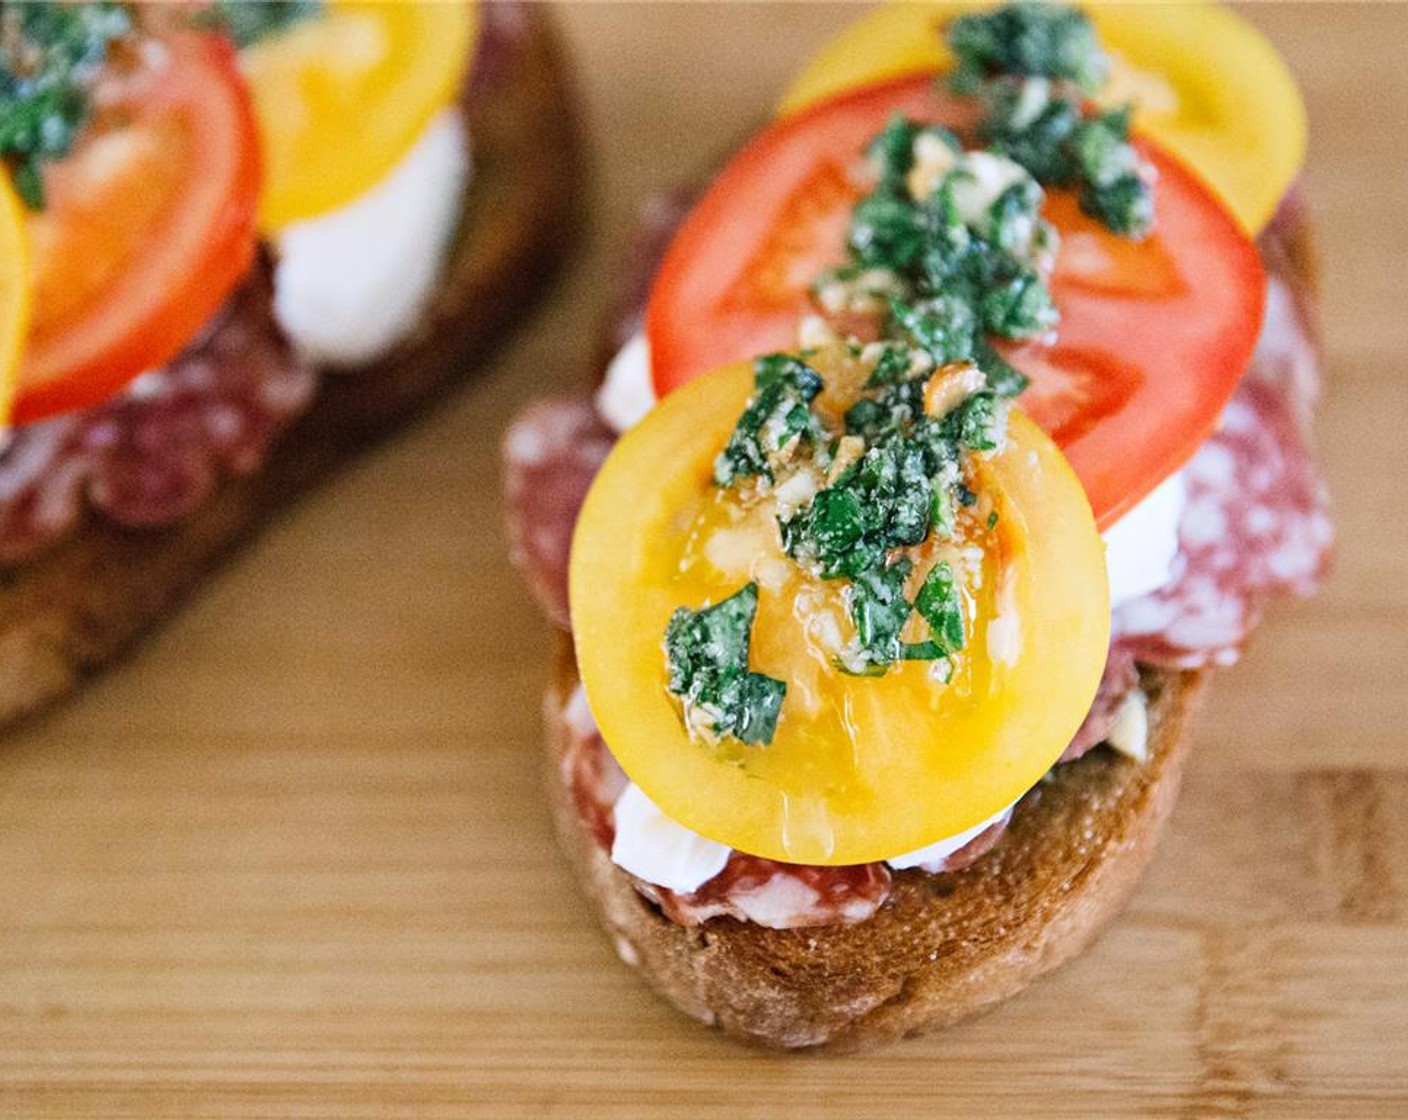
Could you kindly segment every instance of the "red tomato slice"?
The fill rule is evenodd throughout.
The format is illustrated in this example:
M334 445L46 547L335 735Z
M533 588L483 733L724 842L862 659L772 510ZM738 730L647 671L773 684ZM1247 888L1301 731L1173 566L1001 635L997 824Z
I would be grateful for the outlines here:
M44 170L45 210L30 215L32 318L20 367L13 422L22 423L99 403L145 370L159 367L179 352L217 311L252 263L256 244L255 217L260 177L257 138L250 101L229 45L216 35L184 33L151 41L137 69L117 75L99 93L99 108L74 153Z
M1141 138L1135 144L1157 170L1155 234L1139 243L1116 237L1080 213L1068 194L1049 191L1046 213L1063 235L1050 290L1062 316L1055 345L1030 343L1006 349L1008 358L1033 380L1019 404L1060 443L1084 485L1100 526L1105 529L1186 461L1209 434L1249 360L1262 317L1266 283L1258 251L1211 193L1174 159ZM823 270L842 262L849 211L862 191L862 149L895 112L961 129L973 120L972 104L945 95L927 75L866 87L772 124L731 161L684 223L658 271L645 317L657 393L662 396L709 369L765 352L795 348L798 318L808 306L808 284Z

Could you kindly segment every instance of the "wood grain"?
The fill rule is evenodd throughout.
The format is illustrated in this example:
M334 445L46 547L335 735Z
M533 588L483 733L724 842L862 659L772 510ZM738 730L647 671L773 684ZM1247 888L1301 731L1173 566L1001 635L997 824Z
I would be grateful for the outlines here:
M456 1117L921 1116L1384 1117L1408 1115L1408 580L1404 580L1408 323L1399 296L1408 246L1406 7L1255 7L1248 13L1284 51L1304 87L1313 125L1307 180L1323 233L1330 388L1319 426L1341 535L1337 574L1319 599L1274 612L1245 661L1215 682L1170 835L1127 915L1082 959L977 1023L858 1059L779 1058L742 1049L679 1018L644 991L598 936L554 846L537 778L538 694L547 672L547 630L504 565L497 496L496 434L525 398L575 381L636 200L730 143L813 46L853 13L836 7L562 8L599 147L594 251L498 366L411 433L382 449L286 517L156 639L68 706L0 743L0 1117Z

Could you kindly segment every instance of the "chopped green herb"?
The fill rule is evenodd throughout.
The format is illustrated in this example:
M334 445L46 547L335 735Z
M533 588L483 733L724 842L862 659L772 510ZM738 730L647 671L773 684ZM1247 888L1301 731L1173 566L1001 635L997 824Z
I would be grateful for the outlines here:
M1129 107L1089 116L1084 101L1106 83L1109 65L1086 15L1074 9L1042 4L1020 3L954 20L948 30L948 42L960 61L950 83L959 92L981 95L988 109L977 132L992 148L1026 168L1041 184L1075 188L1082 209L1118 234L1137 237L1147 233L1154 219L1152 186L1128 137Z
M911 367L911 356L907 348L896 345L885 345L866 384L866 388L873 388L882 386L899 384L909 378Z
M893 298L891 302L892 312L896 325L918 346L930 354L938 365L964 360L972 356L978 333L979 322L972 304L958 295L937 295L912 305Z
M203 23L222 31L232 39L238 48L244 48L262 39L285 32L292 26L321 12L323 5L320 0L217 0L210 9L201 13Z
M980 305L983 325L989 333L1010 339L1025 339L1054 327L1059 317L1049 291L1040 277L1033 271L1023 270L990 287L983 294Z
M1000 74L1041 77L1071 81L1087 94L1096 92L1108 79L1109 63L1087 16L1079 10L1046 3L1019 2L989 12L967 15L952 21L947 39L959 62L951 82L959 92L974 92L984 79Z
M934 509L934 485L924 449L917 441L894 438L872 447L830 486L818 493L808 506L780 525L784 547L795 559L815 566L823 578L856 578L884 563L889 550L921 543L929 533Z
M879 169L881 187L888 192L899 192L904 189L905 179L913 164L913 144L920 127L897 112L892 117L884 130L869 144L868 153Z
M133 25L126 6L115 3L58 4L32 0L9 0L0 7L0 155L10 167L17 192L30 209L43 209L42 164L69 154L91 111L91 88L113 42L129 35Z
M697 611L682 607L675 611L668 625L664 641L668 670L667 690L682 700L687 725L719 738L731 737L750 746L771 743L786 690L785 682L748 670L750 639L758 602L757 584L750 582L727 599Z
M847 592L848 609L856 628L855 645L842 656L840 663L843 670L854 675L880 675L890 665L903 656L904 648L900 635L912 611L911 605L904 595L904 586L913 566L908 560L900 559L890 565L873 568L854 577Z
M952 568L948 562L940 561L931 568L915 600L915 609L930 627L929 642L942 651L940 656L950 656L963 648L965 642L962 603Z
M1005 420L1005 407L1000 404L996 394L989 390L974 394L943 418L939 426L943 435L967 450L983 452L995 451L1001 444Z
M755 393L739 420L727 444L714 463L714 479L719 486L733 486L744 478L760 476L773 479L771 459L795 439L814 442L819 432L819 425L809 406L822 388L821 376L802 361L787 354L773 354L757 358L754 363Z
M1072 146L1081 174L1080 205L1085 212L1099 220L1114 232L1128 236L1140 236L1151 227L1154 219L1152 190L1139 172L1139 159L1128 141L1129 109L1124 107L1083 122L1072 136Z

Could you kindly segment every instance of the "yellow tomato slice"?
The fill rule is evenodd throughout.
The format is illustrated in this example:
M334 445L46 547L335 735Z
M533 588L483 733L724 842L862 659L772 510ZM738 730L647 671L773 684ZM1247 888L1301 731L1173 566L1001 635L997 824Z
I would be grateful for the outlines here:
M1280 56L1249 22L1212 2L1149 4L1082 3L1113 61L1112 80L1101 100L1114 104L1136 102L1135 126L1187 163L1222 199L1248 232L1255 234L1266 225L1303 162L1306 142L1306 115L1296 84ZM993 5L987 0L945 0L941 2L895 3L870 13L825 46L802 71L782 99L780 110L784 114L858 86L905 75L950 68L953 60L943 41L943 25L964 12Z
M451 101L465 76L479 26L476 6L468 3L371 3L334 0L323 15L242 51L241 65L250 83L260 132L265 180L260 212L260 227L268 232L341 206L367 190L391 170L433 116Z
M8 175L0 174L0 424L8 422L14 397L21 349L28 328L30 300L28 277L29 256L24 207L10 183Z
M1054 762L1086 715L1104 666L1109 634L1109 605L1102 545L1081 485L1055 445L1024 416L1012 414L1007 449L977 467L976 490L991 497L999 519L956 543L928 541L912 576L917 584L937 559L950 559L965 590L967 643L945 684L935 662L907 662L880 678L848 676L834 666L837 633L850 627L840 581L821 581L794 564L779 547L771 497L749 506L711 484L711 467L752 391L751 366L741 363L702 377L667 397L617 444L591 487L576 529L570 568L572 622L582 680L605 740L630 777L671 817L705 836L755 855L806 864L852 864L896 856L965 830L998 812L1031 788ZM677 701L667 693L663 636L673 610L719 602L752 578L760 586L749 668L788 683L775 736L768 746L708 742L685 731Z

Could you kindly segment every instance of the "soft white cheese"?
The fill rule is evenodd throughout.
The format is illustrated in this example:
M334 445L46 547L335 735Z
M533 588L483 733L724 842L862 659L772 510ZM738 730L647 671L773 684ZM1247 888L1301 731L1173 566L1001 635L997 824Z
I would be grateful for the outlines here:
M732 851L729 847L705 838L665 815L633 782L621 794L614 807L615 836L610 857L615 864L645 882L683 894L692 893L722 871ZM910 853L902 854L885 862L897 870L940 864L991 826L1010 817L1015 802L979 824Z
M653 386L649 345L644 332L636 332L613 359L607 369L605 378L596 396L596 405L599 413L609 426L618 432L624 432L640 421L655 406L656 398Z
M434 288L459 217L461 200L470 175L469 139L460 114L450 107L436 115L401 161L374 187L339 209L287 227L278 235L274 306L277 320L299 349L318 362L339 366L357 366L376 359L413 330Z
M599 413L609 426L618 433L624 433L645 417L657 402L653 384L649 343L642 330L632 336L610 362L603 382L596 395L596 405Z
M1126 697L1114 726L1107 736L1107 743L1117 751L1139 762L1147 761L1148 725L1148 714L1147 699L1143 691L1136 687Z
M886 861L893 869L900 870L923 866L928 867L939 865L971 842L990 827L1009 818L1017 802L1015 802L968 829L911 852L891 858Z
M731 851L729 847L704 838L664 814L634 783L629 783L614 805L615 835L611 852L612 861L637 878L679 893L691 893L723 870Z
M1105 532L1106 558L1112 611L1128 601L1140 598L1167 585L1172 579L1174 563L1179 551L1179 527L1186 502L1186 484L1182 471L1172 475Z

